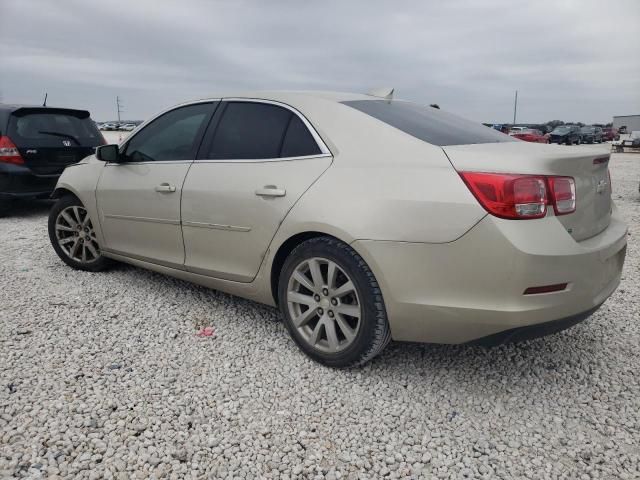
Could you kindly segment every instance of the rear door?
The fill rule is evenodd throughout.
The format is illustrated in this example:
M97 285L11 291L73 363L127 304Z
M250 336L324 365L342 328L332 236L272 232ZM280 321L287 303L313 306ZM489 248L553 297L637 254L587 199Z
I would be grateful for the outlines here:
M65 167L78 162L85 157L94 153L96 147L105 143L103 137L90 117L88 111L43 107L41 108L20 108L12 113L9 120L8 135L16 146L25 162L26 166L30 168L34 174L44 176L61 174Z
M96 193L100 221L106 244L107 251L175 268L184 268L184 247L180 222L180 202L184 180L194 158L207 123L216 105L210 101L177 108L161 115L132 136L120 149L124 159L123 163L105 165L99 180Z
M331 164L331 154L315 131L303 116L289 107L273 102L240 99L226 101L219 108L207 133L205 142L185 181L182 199L182 222L186 256L186 269L196 273L243 282L251 282L256 275L267 249L281 222L298 199Z

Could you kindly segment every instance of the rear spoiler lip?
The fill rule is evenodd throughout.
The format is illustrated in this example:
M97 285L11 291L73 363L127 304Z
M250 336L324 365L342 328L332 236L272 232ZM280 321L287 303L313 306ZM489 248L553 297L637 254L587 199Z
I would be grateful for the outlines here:
M12 111L10 115L21 116L36 113L60 113L76 117L81 119L90 118L90 112L86 110L71 109L67 108L47 107L21 107Z

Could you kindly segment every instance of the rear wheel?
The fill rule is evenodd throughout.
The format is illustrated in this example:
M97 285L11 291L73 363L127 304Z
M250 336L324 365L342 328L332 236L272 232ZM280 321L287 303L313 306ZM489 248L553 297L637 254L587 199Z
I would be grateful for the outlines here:
M318 237L304 242L294 249L286 260L280 275L278 290L279 305L287 328L295 342L309 357L324 365L341 368L362 365L380 353L390 340L390 332L381 291L373 274L362 258L349 246L335 239L327 237Z
M88 271L102 271L112 262L103 256L95 234L91 218L78 198L71 196L67 196L60 199L53 207L50 212L48 222L48 228L50 240L54 249L60 258L68 265L76 269Z
M9 200L0 200L0 217L4 217L8 214L12 204L13 203Z

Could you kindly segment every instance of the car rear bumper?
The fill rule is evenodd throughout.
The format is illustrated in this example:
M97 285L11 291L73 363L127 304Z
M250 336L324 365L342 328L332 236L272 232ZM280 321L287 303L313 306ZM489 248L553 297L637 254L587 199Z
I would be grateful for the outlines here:
M505 332L501 336L517 338L524 332L532 333L536 326L551 332L553 325L543 326L548 322L575 322L577 318L587 317L612 294L619 284L626 251L627 227L615 213L607 229L596 236L577 243L553 216L531 221L509 221L487 216L465 235L456 241L444 244L407 243L360 240L352 244L371 266L382 289L394 340L453 344L469 342ZM559 292L525 295L526 288L567 283L566 289Z
M46 197L50 195L53 191L60 175L36 175L28 168L20 165L0 164L0 199L5 200L23 198Z

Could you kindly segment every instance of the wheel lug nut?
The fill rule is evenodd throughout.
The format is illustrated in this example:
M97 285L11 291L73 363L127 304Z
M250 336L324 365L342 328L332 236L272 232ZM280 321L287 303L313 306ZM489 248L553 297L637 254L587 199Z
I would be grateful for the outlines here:
M322 292L324 296L328 296L329 292L327 288L323 288Z
M317 311L317 312L319 315L323 315L324 312L322 308L318 308Z
M316 294L315 296L314 294L314 300L317 302L319 302L321 298L320 297L320 296Z
M334 317L334 312L331 310L328 311L328 316L332 318Z
M333 298L331 300L331 304L334 306L336 306L338 303L337 299Z

